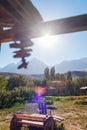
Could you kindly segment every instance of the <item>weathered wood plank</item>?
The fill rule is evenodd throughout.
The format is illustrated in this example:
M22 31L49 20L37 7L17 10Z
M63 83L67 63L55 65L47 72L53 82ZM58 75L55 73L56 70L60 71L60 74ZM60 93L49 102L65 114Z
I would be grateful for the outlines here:
M15 114L17 118L24 120L24 119L29 120L29 119L32 120L36 121L34 120L41 121L46 120L46 116L41 115L43 116L39 115L41 114L36 115L38 114L34 115L30 115L24 114Z
M46 34L44 33L48 33L47 32L51 34L49 35L56 35L70 33L82 31L87 31L87 14L83 14L83 15L76 16L60 19L54 20L52 21L44 22L38 25L38 29L37 33L31 33L31 38L41 37L42 36Z
M14 23L12 23L12 21L11 19L7 20L9 19L5 19L5 20L1 18L0 19L0 26L5 27L14 27ZM7 21L11 21L11 22L6 22Z
M69 33L74 32L83 31L87 30L87 14L83 14L85 15L81 15L67 18L55 20L46 22L44 22L42 26L44 27L42 28L46 28L42 30L46 31L45 30L50 32L51 35L55 35Z
M56 121L60 122L64 120L64 119L58 116L54 115L53 114L53 119Z
M42 127L43 129L44 125L44 122L36 121L24 120L20 120L22 121L18 121L18 123L25 124L29 126L29 125L38 127Z
M5 7L1 4L1 1L0 1L0 18L3 18L4 19L4 22L7 22L8 23L9 21L6 21L7 18L10 18L12 20L12 23L20 23L18 22L18 19L16 19L16 17L13 16L13 14L11 14L11 11L10 12L6 9L6 7ZM11 18L12 18L12 19Z

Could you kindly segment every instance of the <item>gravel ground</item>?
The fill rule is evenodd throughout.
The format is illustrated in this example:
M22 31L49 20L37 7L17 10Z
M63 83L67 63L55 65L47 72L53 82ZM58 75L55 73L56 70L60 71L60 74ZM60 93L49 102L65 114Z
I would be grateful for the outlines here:
M17 112L19 113L23 113L28 114L38 113L38 104L36 103L26 103L23 108L18 110Z

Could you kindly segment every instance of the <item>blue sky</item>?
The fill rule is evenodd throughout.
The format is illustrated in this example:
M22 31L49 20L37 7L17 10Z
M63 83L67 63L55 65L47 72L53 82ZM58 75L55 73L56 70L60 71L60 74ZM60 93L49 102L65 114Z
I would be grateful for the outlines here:
M28 61L35 57L39 59L45 63L50 66L61 62L65 60L79 59L85 57L87 57L87 31L82 31L82 32L66 34L53 36L51 37L47 36L47 41L46 42L46 37L41 39L33 39L34 45L32 48L33 50L31 56L27 58L27 62ZM32 0L33 4L34 4L41 14L45 22L46 21L53 20L55 19L64 18L77 15L83 14L87 14L87 0L50 0ZM14 49L10 49L9 47L9 43L5 44L3 43L0 56L0 67L2 67L10 63L16 63L20 61L20 59L14 59L13 57L13 53ZM47 35L47 31L46 34Z

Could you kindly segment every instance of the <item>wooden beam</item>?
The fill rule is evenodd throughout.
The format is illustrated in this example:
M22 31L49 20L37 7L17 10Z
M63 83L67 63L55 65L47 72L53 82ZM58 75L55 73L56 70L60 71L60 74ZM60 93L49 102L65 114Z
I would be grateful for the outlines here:
M1 18L0 21L0 25L2 28L6 27L12 27L10 28L14 27L14 24L11 23L1 22ZM2 29L2 30L3 30L4 29Z
M38 23L37 27L35 27L39 29L35 30L35 28L32 28L33 31L32 32L30 28L26 28L28 27L26 25L22 26L20 25L19 27L18 25L13 28L9 30L0 31L0 39L10 39L8 40L15 39L16 41L16 37L14 37L20 35L20 39L21 37L20 41L23 37L35 38L40 37L44 35L45 35L46 32L50 32L51 35L65 34L68 33L82 31L86 31L87 29L87 14L83 14L85 15L76 16L62 19L55 20L41 23Z
M20 22L20 24L26 24L30 31L34 33L36 33L36 26L35 26L38 22L42 22L43 21L41 16L39 12L37 10L33 5L31 2L32 1L25 0L27 1L21 1L15 0L11 1L11 0L6 1L8 0L4 0L0 2L0 4L6 11L7 9L8 14L9 12L11 16L12 16ZM35 29L32 29L33 28Z
M0 44L1 44L13 41L15 39L13 39L9 37L10 38L0 38Z
M6 27L4 26L13 27L15 23L13 18L0 18L0 25L4 25L2 26Z
M38 37L42 36L46 34L47 31L48 33L49 31L50 35L54 35L63 34L69 33L82 31L86 31L87 29L87 14L83 14L85 15L82 15L71 17L61 19L45 22L41 23L40 28L39 26L39 31L41 32L37 32L37 33L32 35L32 38Z
M0 3L0 19L2 20L3 18L4 22L8 23L10 19L11 24L12 23L17 23L15 24L19 23L17 18L15 17L11 14L11 10L9 11L1 4L1 0ZM6 20L7 19L9 20Z
M34 33L32 34L37 33L38 30L37 25L39 23L43 21L43 20L40 14L36 8L35 8L31 2L27 0L25 2L24 0L22 4L21 1L16 0L14 1L8 0L10 1L8 1L11 6L12 6L13 10L15 10L16 14L19 14L17 15L21 16L22 19L20 19L18 18L22 24L22 25L25 24L24 26L28 26L26 27L29 28L29 32ZM15 16L17 19L16 15ZM25 30L24 27L23 29Z

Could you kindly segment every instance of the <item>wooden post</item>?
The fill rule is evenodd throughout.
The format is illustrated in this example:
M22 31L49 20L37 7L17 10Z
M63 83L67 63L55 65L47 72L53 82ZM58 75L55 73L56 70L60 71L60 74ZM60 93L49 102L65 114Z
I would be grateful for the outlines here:
M18 121L15 115L15 113L11 121L10 126L10 130L21 130L21 127L22 125L18 123Z
M39 111L40 113L38 114L45 114L46 116L47 113L46 102L42 101L41 100L38 104Z

